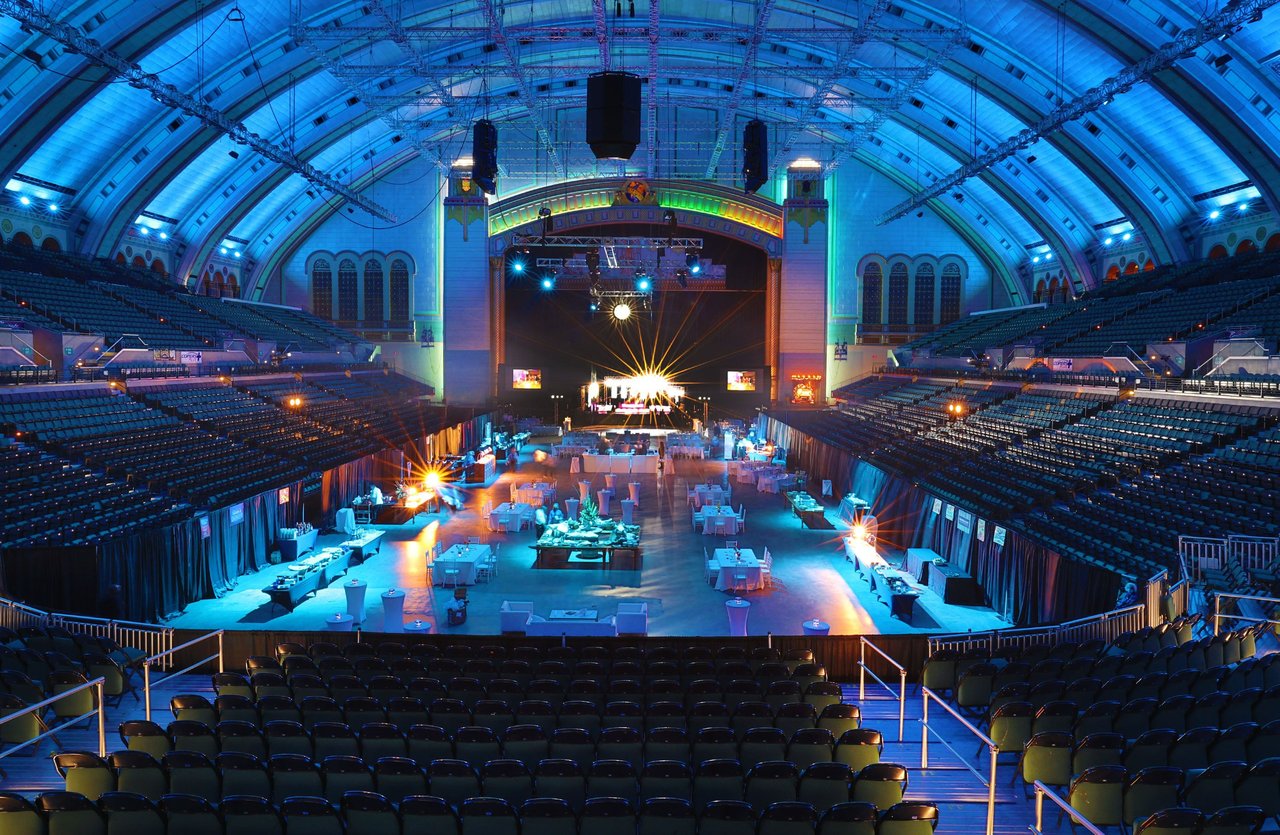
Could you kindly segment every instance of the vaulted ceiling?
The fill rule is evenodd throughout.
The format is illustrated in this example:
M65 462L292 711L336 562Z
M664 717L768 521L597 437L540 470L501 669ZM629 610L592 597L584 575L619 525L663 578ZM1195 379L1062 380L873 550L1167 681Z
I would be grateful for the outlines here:
M229 238L260 260L297 230L342 207L345 199L279 161L290 158L367 199L375 214L357 211L357 220L377 229L407 220L376 217L380 193L405 180L395 169L420 156L443 168L469 150L468 126L484 116L499 124L503 193L573 177L629 174L739 182L741 123L756 116L770 124L771 167L806 155L827 166L868 165L916 193L1154 54L1175 38L1243 3L1089 0L891 1L881 0L450 0L296 0L250 4L180 0L62 0L36 8L24 0L0 0L0 174L10 186L58 203L82 250L109 255L141 220L185 243L184 267L193 268ZM1280 11L1253 0L1248 18L1090 111L938 195L946 217L1014 266L1049 250L1087 276L1087 254L1104 237L1131 230L1161 262L1189 257L1185 228L1227 201L1275 206L1280 177ZM646 80L642 145L627 164L596 163L582 137L587 75L605 68L634 72ZM67 24L174 92L213 110L279 151L269 155L183 111L136 79L129 83L40 29L31 14ZM437 183L424 181L423 201L435 198Z

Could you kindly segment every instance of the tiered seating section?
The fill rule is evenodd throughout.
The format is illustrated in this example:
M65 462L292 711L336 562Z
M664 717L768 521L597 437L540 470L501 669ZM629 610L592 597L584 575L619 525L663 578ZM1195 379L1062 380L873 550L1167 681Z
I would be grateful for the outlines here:
M248 337L277 342L281 351L332 352L335 347L351 346L360 341L355 335L304 311L272 305L255 304L190 295L184 288L150 272L133 270L110 262L36 250L0 250L0 319L14 319L58 331L103 334L108 351L114 347L186 350L221 348L227 339Z
M1079 300L1037 308L969 316L907 344L903 349L945 357L967 357L997 346L1036 345L1041 356L1158 356L1160 343L1244 328L1257 329L1259 337L1274 344L1280 337L1280 254L1258 253L1222 261L1207 261L1130 277L1107 284Z
M316 378L336 391L288 378L284 383L265 378L242 387L223 382L191 385L135 383L127 390L112 383L13 389L0 392L0 433L7 437L2 457L12 463L0 473L0 485L6 486L0 541L4 546L91 544L143 528L168 524L194 513L197 507L215 508L316 475L379 450L445 429L447 412L420 399L427 388L397 376L376 374ZM289 396L304 398L300 407L284 405ZM276 396L272 399L255 393L258 386Z
M1060 387L1024 387L1003 383L941 383L900 374L871 376L835 392L845 405L838 410L788 413L781 419L807 434L906 477L932 493L1030 535L1072 558L1142 578L1177 565L1178 537L1241 534L1272 537L1280 532L1274 489L1280 475L1279 408L1183 399L1152 399ZM1245 577L1213 577L1222 588L1238 587Z
M1279 654L1258 655L1259 627L1194 639L1195 619L1187 619L1121 636L1108 647L1099 642L1034 647L990 657L983 652L935 651L925 666L921 681L936 692L950 692L957 707L984 718L988 734L1003 754L1017 758L1017 774L1027 786L1037 780L1066 794L1070 803L1098 827L1120 826L1123 831L1256 832L1263 822L1280 812L1280 662ZM1184 825L1162 829L1176 819Z
M279 644L275 656L248 658L245 672L214 675L215 701L196 695L174 697L168 727L140 719L120 724L122 749L104 759L88 753L58 753L53 761L85 809L97 807L110 819L119 791L140 795L136 808L173 814L176 795L201 797L224 813L322 817L360 831L482 832L616 835L619 827L647 833L707 831L735 835L866 832L903 835L937 825L937 807L928 803L903 803L907 768L880 760L881 734L861 726L858 707L842 703L841 691L807 650L788 654L739 647L670 649L603 648L457 647L351 644L346 646Z

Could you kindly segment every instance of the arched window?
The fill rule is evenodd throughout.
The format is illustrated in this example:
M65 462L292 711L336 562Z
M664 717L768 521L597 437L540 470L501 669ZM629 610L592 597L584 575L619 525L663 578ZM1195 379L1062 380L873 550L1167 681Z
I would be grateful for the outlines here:
M1208 254L1208 259L1215 259L1226 258L1229 254L1229 253L1225 246L1221 244L1217 244L1211 248Z
M864 324L875 325L881 324L882 284L882 270L878 263L872 262L865 266L862 279L862 319Z
M312 311L315 315L325 319L333 319L333 299L332 272L330 263L324 259L318 259L312 264L311 287Z
M410 320L410 286L408 264L402 259L396 259L391 263L390 274L390 321L394 324L407 324Z
M338 270L338 311L337 320L345 322L353 322L358 319L359 303L358 275L355 262L349 259L344 259L340 264Z
M144 257L140 255L136 255L132 260L130 266L135 269L143 270L147 269L147 263Z
M1047 301L1052 303L1057 300L1060 283L1058 277L1054 276L1050 281L1048 285L1048 294Z
M935 281L935 273L934 266L930 263L925 263L918 266L916 272L914 295L914 314L913 321L918 326L934 324L934 306L933 301Z
M123 252L118 252L114 259L114 262L119 265L127 265L127 258ZM16 243L16 237L15 239L15 245Z
M1280 252L1280 233L1275 233L1266 242L1264 249L1265 252Z
M962 279L960 267L953 263L944 267L942 274L940 289L940 323L945 324L958 320L961 314Z
M1245 239L1240 242L1235 251L1235 255L1239 255L1257 252L1257 247L1255 243L1252 239Z
M235 274L228 275L224 293L226 297L239 299L240 295L240 289L238 284L238 280Z
M1117 281L1120 275L1120 267L1116 264L1112 264L1106 272L1105 281Z
M1139 270L1139 264L1135 261L1131 261L1126 264L1123 271L1124 275L1129 275L1136 274Z
M369 259L364 266L364 320L366 324L381 325L385 320L383 292L384 286L383 266L381 262L375 259Z
M167 275L167 270L163 260L161 259L154 259L151 265L152 272L162 276Z
M1148 259L1143 266L1143 271L1152 271L1156 268L1154 262L1152 259Z
M52 252L61 252L61 247L59 241L55 238L51 236L47 236L42 240L40 248L45 251Z
M888 324L895 326L901 326L907 324L908 300L908 270L906 264L900 262L892 265L890 271L888 291Z
M11 243L14 248L22 247L27 248L33 248L34 244L30 234L20 231L14 234Z
M1052 300L1046 297L1046 285L1044 280L1042 277L1037 283L1034 293L1034 298L1037 303L1044 301L1048 301Z

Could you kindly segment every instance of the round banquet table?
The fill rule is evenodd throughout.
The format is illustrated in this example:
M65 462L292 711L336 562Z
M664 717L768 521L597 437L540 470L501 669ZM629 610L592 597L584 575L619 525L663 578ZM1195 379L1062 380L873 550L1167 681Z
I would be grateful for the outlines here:
M729 623L729 636L745 637L750 604L751 603L738 597L725 602Z
M398 632L403 630L403 608L405 595L403 591L392 588L385 592L381 596L384 612L384 632Z
M352 631L353 618L350 614L344 613L335 613L325 619L326 629L332 631L348 632Z
M367 583L357 579L353 579L343 585L346 597L347 611L356 623L363 623L365 617L364 606L365 594L367 587Z
M812 636L825 635L829 635L830 626L828 623L820 621L816 618L804 621L802 625L803 629L803 634Z

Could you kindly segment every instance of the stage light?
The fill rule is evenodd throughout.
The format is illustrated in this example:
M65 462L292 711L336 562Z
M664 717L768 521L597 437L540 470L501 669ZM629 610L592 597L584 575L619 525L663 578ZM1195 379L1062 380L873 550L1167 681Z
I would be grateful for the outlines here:
M1107 237L1103 242L1104 246L1111 246L1114 241L1114 237Z
M51 213L56 213L60 210L58 204L54 203L50 203L48 206L48 211Z
M1241 203L1238 207L1238 211L1242 213L1247 212L1250 206L1250 203Z
M640 292L646 292L650 290L652 286L650 278L647 275L641 274L636 277L635 284L636 290Z
M1121 239L1126 242L1130 241L1132 238L1132 234L1129 232L1125 232Z
M525 269L525 264L522 260L516 259L512 259L511 266L513 273L522 274Z
M630 318L632 311L630 305L623 303L619 303L614 306L612 312L613 318L618 321L625 321Z
M867 537L867 527L863 524L857 524L853 526L851 533L854 539L860 541L865 541Z
M24 206L30 206L31 202L30 198L26 196L21 196L19 199L20 204Z
M1210 220L1215 220L1219 218L1221 214L1219 210L1215 209L1210 212L1208 216Z
M141 235L145 236L150 234L150 228L143 226L139 227L138 226L138 230ZM224 255L226 250L223 250Z
M697 275L701 272L700 251L695 248L686 250L686 265L689 271L693 275Z
M688 285L689 271L685 269L677 269L675 272L675 277L680 287L687 289Z
M543 290L549 291L554 289L555 285L555 277L549 274L543 277L540 283Z
M433 470L427 472L424 478L424 485L427 489L434 490L438 489L441 483L441 477L438 471Z
M161 240L167 240L169 236L168 235L167 233L162 231L162 232L158 233Z

